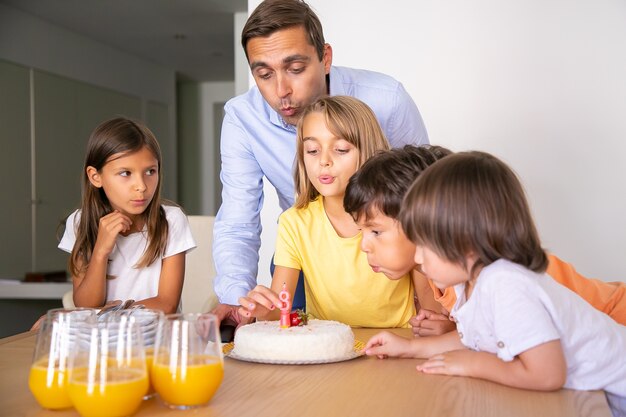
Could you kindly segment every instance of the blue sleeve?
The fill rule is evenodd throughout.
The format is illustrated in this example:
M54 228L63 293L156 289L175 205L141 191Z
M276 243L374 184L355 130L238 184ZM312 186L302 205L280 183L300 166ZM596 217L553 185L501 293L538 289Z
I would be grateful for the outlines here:
M214 286L215 291L221 303L237 305L239 297L244 296L256 285L257 268L259 257L261 227L260 214L263 203L263 172L258 164L247 139L247 133L234 117L227 110L223 121L221 137L221 160L222 204L217 215L214 227L213 255L217 274Z
M397 148L409 144L417 146L429 144L427 131L419 111L416 105L401 83L398 83L393 112L389 125L388 139L392 147Z

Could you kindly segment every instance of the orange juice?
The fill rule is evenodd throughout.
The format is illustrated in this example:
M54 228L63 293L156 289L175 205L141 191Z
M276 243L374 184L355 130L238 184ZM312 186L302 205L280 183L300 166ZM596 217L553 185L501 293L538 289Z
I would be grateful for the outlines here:
M154 388L150 377L152 368L153 358L154 349L153 347L149 347L145 349L145 355L147 374L148 374L149 386L147 394L147 398L153 396L154 392Z
M31 368L29 376L29 387L37 401L43 408L50 409L60 409L72 407L72 403L69 397L67 387L67 370L60 371L57 366L48 370L47 366L47 358L35 363Z
M87 381L87 369L73 369L73 375L69 385L69 395L77 411L84 417L120 417L132 415L139 407L148 388L148 378L143 369L106 369L106 382L102 384L98 381L90 385ZM100 377L100 369L96 369L96 378Z
M180 366L175 369L175 372L170 372L169 365L161 363L153 363L151 376L153 385L163 400L170 405L179 406L195 406L205 404L210 400L217 390L223 378L223 366L217 357L204 355L189 356L188 365L184 373Z

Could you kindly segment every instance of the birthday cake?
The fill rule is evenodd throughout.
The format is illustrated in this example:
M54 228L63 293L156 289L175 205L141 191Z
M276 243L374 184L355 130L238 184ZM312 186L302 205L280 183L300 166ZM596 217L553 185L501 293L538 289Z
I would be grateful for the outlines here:
M235 334L233 354L245 359L259 361L301 361L305 362L320 361L326 361L330 362L344 359L354 351L354 336L350 326L334 321L320 320L309 320L307 325L281 328L279 321L261 321L240 327Z

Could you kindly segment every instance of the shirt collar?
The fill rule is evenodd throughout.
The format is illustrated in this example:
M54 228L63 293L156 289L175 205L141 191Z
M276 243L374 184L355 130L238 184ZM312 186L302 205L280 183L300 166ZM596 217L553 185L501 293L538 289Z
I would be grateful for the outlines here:
M342 95L346 95L346 91L340 75L334 66L331 66L330 73L329 72L330 85L329 92L331 96Z

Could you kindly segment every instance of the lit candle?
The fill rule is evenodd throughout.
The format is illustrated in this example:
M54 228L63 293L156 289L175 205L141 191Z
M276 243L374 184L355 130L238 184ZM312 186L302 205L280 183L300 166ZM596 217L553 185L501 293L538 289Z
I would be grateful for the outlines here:
M291 326L290 313L291 306L290 303L290 294L286 289L286 285L287 284L283 283L282 291L280 291L279 296L281 302L280 311L281 309L280 318L280 328L288 328Z

